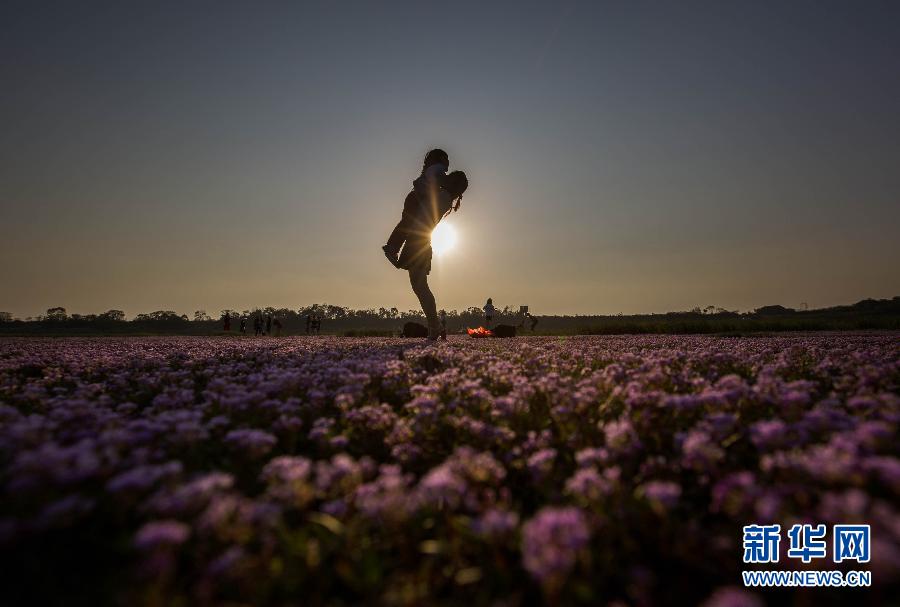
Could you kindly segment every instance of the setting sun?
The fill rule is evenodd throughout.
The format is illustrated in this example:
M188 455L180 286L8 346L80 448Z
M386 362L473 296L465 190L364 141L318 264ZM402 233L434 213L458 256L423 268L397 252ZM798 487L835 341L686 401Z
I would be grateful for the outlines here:
M438 256L444 255L455 247L457 240L457 235L456 231L452 225L448 223L441 223L432 231L431 238L431 242L434 253Z

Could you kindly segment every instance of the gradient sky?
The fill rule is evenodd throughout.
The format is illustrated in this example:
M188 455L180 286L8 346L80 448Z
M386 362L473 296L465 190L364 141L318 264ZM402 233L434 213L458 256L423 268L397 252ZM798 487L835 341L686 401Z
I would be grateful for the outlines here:
M490 295L499 306L529 304L536 313L626 313L677 310L709 305L745 310L768 304L815 307L900 295L900 4L893 2L354 2L165 2L49 3L4 1L0 13L0 310L28 317L58 304L77 314L123 308L129 316L163 308L187 313L269 305L295 308L322 301L354 307L418 308L405 274L390 267L378 250L395 222L427 148L441 146L472 183L459 213L450 218L461 239L455 251L435 261L430 281L440 308L480 307Z

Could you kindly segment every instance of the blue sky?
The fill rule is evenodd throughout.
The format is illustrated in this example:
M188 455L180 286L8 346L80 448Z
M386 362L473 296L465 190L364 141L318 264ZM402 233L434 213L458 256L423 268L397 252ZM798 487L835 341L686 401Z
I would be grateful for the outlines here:
M0 8L0 117L0 209L3 225L0 309L25 317L59 304L74 312L239 309L268 305L292 307L323 301L356 307L417 307L405 274L390 267L379 253L428 148L442 146L472 182L460 212L449 218L459 235L458 247L434 263L431 281L440 308L480 306L489 295L501 306L528 304L538 313L603 313L664 311L711 305L743 310L770 304L822 306L900 294L900 78L900 8L889 2L618 3L608 2L423 3L399 2L155 3L139 8L121 3L11 3Z

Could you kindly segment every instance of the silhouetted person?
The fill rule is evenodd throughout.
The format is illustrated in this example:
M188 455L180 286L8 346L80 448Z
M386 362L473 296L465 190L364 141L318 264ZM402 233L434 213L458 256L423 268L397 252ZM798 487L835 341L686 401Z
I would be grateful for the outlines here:
M427 277L431 269L432 250L431 243L431 233L440 221L453 210L459 210L462 196L468 186L466 175L460 171L455 171L441 179L440 189L422 205L407 235L407 239L398 260L398 266L408 271L412 288L419 301L427 320L429 332L428 340L436 340L439 335L439 323L435 299L427 283Z
M281 334L282 324L280 320L281 319L275 318L273 322L274 327L276 336L280 336Z
M240 320L240 326L239 324L240 333L245 334L246 334L246 318L242 317Z
M272 323L272 318L271 314L267 314L266 316L265 325L265 334L267 335L271 335Z
M254 318L254 328L255 336L259 337L262 332L262 321L261 317L258 313Z
M492 302L492 298L488 298L486 303L483 309L485 316L486 328L490 329L495 311L495 309Z
M311 331L312 325L312 319L310 314L307 314L306 318L305 327L305 331L307 335L309 335Z
M440 338L445 341L447 340L447 318L445 310L441 309L439 314L440 332Z
M432 149L425 157L422 171L419 177L413 181L413 189L405 198L401 218L389 237L386 244L382 248L387 258L394 266L399 268L398 257L402 246L415 226L415 222L423 203L434 197L440 187L440 182L446 175L449 165L449 158L446 152L440 149Z
M230 332L231 328L231 321L230 316L229 314L225 314L224 319L224 331L229 332Z
M519 312L523 317L519 327L523 327L525 322L527 321L531 324L529 328L532 333L534 331L535 327L538 323L538 319L531 314L530 315L529 306L521 306Z

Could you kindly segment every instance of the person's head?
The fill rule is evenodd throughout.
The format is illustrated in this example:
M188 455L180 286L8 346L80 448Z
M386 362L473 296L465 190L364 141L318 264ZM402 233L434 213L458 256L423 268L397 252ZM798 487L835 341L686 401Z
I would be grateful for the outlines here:
M468 180L464 172L460 171L453 171L444 177L441 183L441 188L450 194L456 200L452 207L453 211L458 211L460 207L462 197L468 186Z
M492 305L492 298L488 298L486 304L487 305Z
M435 164L441 164L449 167L449 159L448 155L443 149L436 148L429 151L426 155L423 164L423 169L427 168Z
M441 187L449 193L455 198L460 198L467 189L468 187L468 180L466 174L462 171L453 171L444 177L441 183Z

